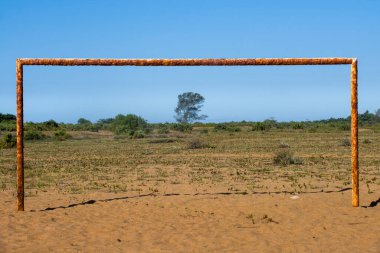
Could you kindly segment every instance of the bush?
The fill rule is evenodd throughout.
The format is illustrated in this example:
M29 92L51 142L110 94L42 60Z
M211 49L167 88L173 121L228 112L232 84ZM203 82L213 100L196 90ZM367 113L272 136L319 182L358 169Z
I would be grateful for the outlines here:
M16 146L16 137L10 133L5 133L0 141L0 148L12 148Z
M40 140L45 138L45 137L40 131L34 130L29 130L24 133L24 139L27 140Z
M94 132L98 132L100 129L102 127L97 124L92 124L92 123L90 124L79 124L74 126L73 129L76 130L89 131ZM70 127L69 126L65 126L66 129L70 129Z
M90 125L93 123L91 121L84 118L79 118L77 122L78 125Z
M364 139L363 143L365 144L369 144L373 142L372 141L368 139Z
M0 131L4 131L11 132L16 131L16 122L14 121L0 121Z
M149 129L148 124L145 119L139 116L132 114L124 115L120 114L115 117L115 118L112 122L112 129L115 134L127 134L131 136L131 137L139 130L143 131L143 132L147 133L152 129Z
M86 128L87 131L96 132L98 132L100 130L100 126L95 124L90 124L92 125L88 125Z
M136 139L145 138L145 134L144 131L140 130L136 131L134 131L130 132L130 135L132 139Z
M282 148L288 148L291 146L289 144L284 142L280 142L279 147Z
M236 132L240 132L241 130L241 128L237 126L229 125L222 123L218 123L220 124L216 124L214 128L215 131L221 131Z
M45 129L49 130L51 129L55 129L59 127L58 123L53 120L50 120L43 123L43 124L45 128Z
M197 149L210 148L214 148L214 147L208 144L203 142L202 140L198 139L191 139L188 143L188 149Z
M347 139L342 139L344 140L341 140L340 146L348 147L351 146L351 141Z
M139 116L133 114L129 114L125 115L120 114L116 116L112 124L115 126L122 126L129 130L136 130L145 128L149 124L147 124L146 120Z
M241 128L236 126L231 126L227 128L227 131L232 132L241 132Z
M0 113L0 122L3 121L14 121L16 120L16 116L11 114L4 114Z
M205 129L201 129L200 133L203 134L208 134L208 132L209 132L207 128L203 128Z
M124 126L116 126L115 128L114 126L113 132L117 135L127 134L128 133L128 129Z
M273 160L274 164L279 165L286 166L292 164L298 165L303 163L302 159L295 157L294 156L292 152L288 150L282 150L284 151L277 152L274 157Z
M54 134L55 139L62 141L67 139L71 138L71 134L70 136L65 130L57 130L59 131L55 131Z
M172 127L173 130L183 132L191 132L192 130L192 126L189 124L185 124L175 123L177 124L173 124Z
M300 129L304 129L304 124L299 122L296 122L292 123L292 128L297 130Z
M227 128L228 128L226 124L222 123L219 123L214 126L214 130L218 131L223 130L227 130Z
M168 124L162 124L162 123L158 125L158 133L161 134L168 134L170 132Z
M269 130L270 127L271 126L260 122L256 122L252 127L252 131L264 131Z

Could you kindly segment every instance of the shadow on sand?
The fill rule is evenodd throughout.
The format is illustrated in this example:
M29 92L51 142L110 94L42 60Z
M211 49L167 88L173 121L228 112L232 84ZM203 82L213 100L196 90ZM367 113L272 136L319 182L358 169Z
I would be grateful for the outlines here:
M153 197L158 197L181 196L204 196L209 195L213 196L220 195L253 195L276 194L294 194L294 192L286 191L276 191L274 192L254 192L250 193L246 192L227 192L205 193L197 193L193 194L183 193L184 194L179 193L157 194L152 193L133 196L127 196L111 198L96 200L90 200L78 203L76 203L65 206L49 207L44 209L38 210L31 210L31 212L42 211L50 211L58 209L65 209L75 207L77 206L90 205L94 204L98 202L108 202L118 200L132 199L136 198ZM332 190L328 191L320 191L300 192L300 194L305 194L328 193L335 193L347 191L353 188L344 188L339 190L333 191ZM369 207L373 207L377 205L380 201L380 199L372 202L369 206L362 206L366 208Z
M376 207L380 202L380 198L377 200L373 201L367 206L363 206L361 207L367 208Z

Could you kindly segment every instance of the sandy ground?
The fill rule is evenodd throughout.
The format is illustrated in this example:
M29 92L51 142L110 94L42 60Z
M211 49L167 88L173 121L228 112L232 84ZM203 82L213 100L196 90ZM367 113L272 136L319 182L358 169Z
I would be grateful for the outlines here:
M351 207L351 191L324 193L300 193L298 199L291 199L291 194L231 194L227 195L214 193L194 195L190 193L177 195L153 196L149 194L134 195L126 193L101 193L79 194L39 193L37 196L26 198L27 211L23 212L15 212L15 194L7 190L0 193L0 252L380 252L380 206L379 189L375 189L373 195L362 192L361 201L362 207L356 208ZM372 203L373 207L367 207Z

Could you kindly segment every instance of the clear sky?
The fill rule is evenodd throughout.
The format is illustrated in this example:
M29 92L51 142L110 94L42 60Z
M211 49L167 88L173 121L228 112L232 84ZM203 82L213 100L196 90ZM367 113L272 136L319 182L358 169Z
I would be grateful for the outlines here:
M262 58L285 57L357 57L359 61L359 113L368 110L373 112L380 107L380 1L374 0L291 0L231 1L217 0L168 1L162 0L140 1L96 1L76 0L52 1L48 0L28 1L0 0L0 113L15 113L15 62L16 58L205 58ZM207 121L219 121L262 120L272 117L278 120L310 120L333 117L347 117L350 112L350 97L349 65L339 66L196 67L59 67L27 66L24 70L25 121L41 121L52 119L62 122L75 122L80 116L94 121L121 113L136 113L151 122L172 122L178 94L187 91L200 92L206 100L203 110L209 117Z

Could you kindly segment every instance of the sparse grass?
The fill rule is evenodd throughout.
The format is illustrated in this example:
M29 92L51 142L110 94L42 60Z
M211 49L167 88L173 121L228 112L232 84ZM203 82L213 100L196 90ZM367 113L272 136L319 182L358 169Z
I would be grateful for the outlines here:
M369 144L373 142L369 139L364 139L363 143L365 144Z
M251 224L255 224L254 215L252 214L250 214L245 217L253 223Z
M206 128L203 129L199 132L203 134L208 134L209 132L210 131Z
M262 220L267 223L275 223L277 224L280 223L274 220L266 214L264 216L263 214Z
M190 139L188 143L188 149L199 149L208 148L212 148L212 146L199 139L193 138L194 139Z
M177 141L179 140L167 138L161 138L159 139L153 139L148 141L148 143L157 144L168 143L172 143Z
M280 142L279 147L282 148L289 148L290 146L288 143L284 142Z
M293 152L292 152L289 150L282 150L278 152L277 152L274 157L273 160L274 164L277 165L285 166L293 164L298 165L303 164L303 160L301 158L297 157L294 156Z
M77 193L90 191L150 193L149 188L156 189L160 192L182 192L184 186L189 187L196 191L214 191L245 192L250 193L254 191L283 191L298 192L345 188L350 184L351 157L349 148L340 148L336 145L343 139L347 139L347 133L343 131L308 133L308 129L272 129L268 131L250 131L250 125L240 132L216 131L208 131L208 134L201 134L202 128L197 126L192 133L172 131L168 134L156 134L146 135L145 139L114 138L112 133L99 132L91 133L91 138L77 138L86 132L70 132L74 138L61 141L50 138L37 141L25 142L25 185L27 190L32 192L53 189L63 192ZM378 169L380 162L378 155L380 151L380 134L372 131L361 131L361 144L368 138L372 144L359 146L365 157L361 162L363 186L368 188L368 192L375 192L380 183L380 176ZM0 190L15 190L15 149L0 149ZM289 151L281 156L278 164L274 163L273 153L277 151ZM47 131L42 133L51 137L52 132ZM254 222L259 222L261 216L257 216ZM302 157L305 161L298 160L297 156ZM291 147L284 145L290 143Z
M351 145L351 141L348 139L342 139L340 143L340 146L346 147L350 147Z

